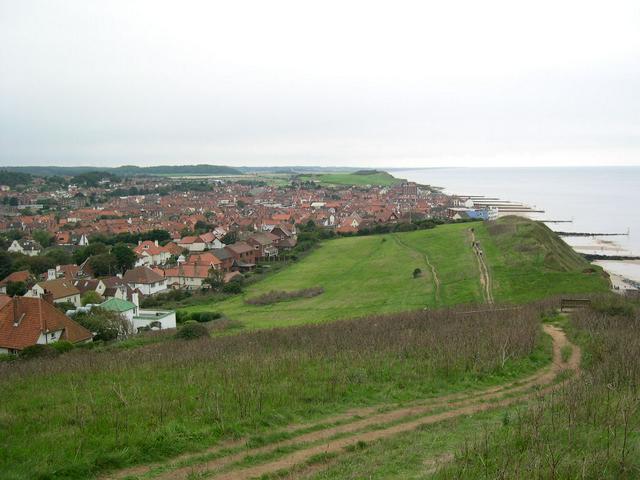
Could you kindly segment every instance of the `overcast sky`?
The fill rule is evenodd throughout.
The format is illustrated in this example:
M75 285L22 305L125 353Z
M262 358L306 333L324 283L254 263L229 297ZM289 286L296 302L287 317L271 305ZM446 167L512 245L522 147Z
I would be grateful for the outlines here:
M425 1L268 1L0 0L0 165L91 165L212 163L234 165L305 165L391 167L569 165L640 165L640 4L639 0Z

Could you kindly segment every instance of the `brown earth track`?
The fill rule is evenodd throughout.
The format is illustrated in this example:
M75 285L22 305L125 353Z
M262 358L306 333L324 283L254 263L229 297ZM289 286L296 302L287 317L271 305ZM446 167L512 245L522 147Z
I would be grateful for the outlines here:
M489 270L485 261L483 252L476 240L475 231L472 229L468 229L471 238L472 248L477 260L480 273L480 282L483 288L483 295L488 304L494 304L492 280Z
M566 369L578 370L580 350L574 346L572 357L566 365L561 362L561 348L568 343L562 331L545 324L545 330L553 339L553 362L551 366L527 378L469 394L454 394L427 400L411 406L380 412L380 406L353 410L322 420L315 424L293 425L281 431L292 432L305 428L350 420L344 424L331 426L258 448L249 449L196 464L171 470L171 466L180 461L187 461L205 455L215 455L225 449L243 447L243 440L228 442L198 454L184 455L163 464L136 467L118 472L106 478L119 478L149 474L154 467L169 467L168 471L162 472L152 478L171 479L187 478L191 473L204 473L225 468L250 456L272 453L279 448L294 446L303 443L326 442L285 455L281 459L253 467L227 472L216 478L238 479L261 475L283 469L289 469L320 453L339 453L342 449L359 441L372 441L415 428L422 425L433 423L457 416L481 411L528 398L530 393L510 398L500 398L533 388L550 384L559 372ZM380 425L380 430L358 433L358 431ZM453 410L435 413L435 409L454 406ZM337 434L348 434L344 439L330 439ZM382 425L400 421L400 424L384 428Z

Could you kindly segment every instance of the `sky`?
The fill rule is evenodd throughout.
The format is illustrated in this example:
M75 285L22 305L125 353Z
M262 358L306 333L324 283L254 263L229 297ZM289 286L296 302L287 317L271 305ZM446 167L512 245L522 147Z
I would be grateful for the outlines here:
M0 165L141 165L205 163L241 166L302 165L372 167L619 165L640 165L640 4L637 0L433 1L266 1L0 0Z

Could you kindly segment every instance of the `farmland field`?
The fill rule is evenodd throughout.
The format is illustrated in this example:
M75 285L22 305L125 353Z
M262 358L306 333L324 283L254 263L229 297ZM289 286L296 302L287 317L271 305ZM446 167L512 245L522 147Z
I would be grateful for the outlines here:
M349 173L308 174L298 177L303 181L318 181L320 184L329 186L333 185L350 186L354 185L359 186L371 185L390 186L399 183L401 180L386 172L376 172L371 174Z
M607 291L608 285L599 268L591 266L542 225L524 219L506 218L493 225L479 223L442 225L434 229L374 236L355 237L326 241L321 247L299 262L249 287L244 294L221 302L187 307L185 311L218 311L250 328L263 328L321 322L344 318L466 303L479 303L483 301L479 269L472 249L469 229L473 227L483 249L490 274L493 278L493 297L500 302L519 302L532 300L555 294ZM246 304L245 299L273 291L291 291L321 286L324 290L322 295L259 306ZM418 267L422 273L414 279L412 273Z

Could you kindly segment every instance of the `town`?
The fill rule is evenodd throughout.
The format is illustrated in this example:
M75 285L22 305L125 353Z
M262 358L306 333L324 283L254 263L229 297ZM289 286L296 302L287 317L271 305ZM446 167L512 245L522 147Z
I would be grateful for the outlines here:
M6 171L0 172L6 184L0 185L0 236L4 252L0 256L0 305L13 304L1 311L13 321L0 322L0 352L16 354L31 346L63 340L74 343L95 339L114 340L143 331L176 328L176 311L145 308L159 303L149 299L174 291L210 291L237 292L244 275L269 264L292 260L312 246L312 237L298 229L313 226L320 238L413 230L436 218L440 221L485 218L495 213L485 208L474 210L472 200L444 195L438 189L402 181L382 172L363 170L347 174L344 184L323 184L322 177L286 176L273 183L273 177L208 177L170 178L152 175L120 176L98 171L67 177L38 176ZM47 302L58 306L57 320L42 321L39 313ZM99 330L91 322L105 315L111 328ZM386 185L362 184L371 176L372 182L383 173Z

